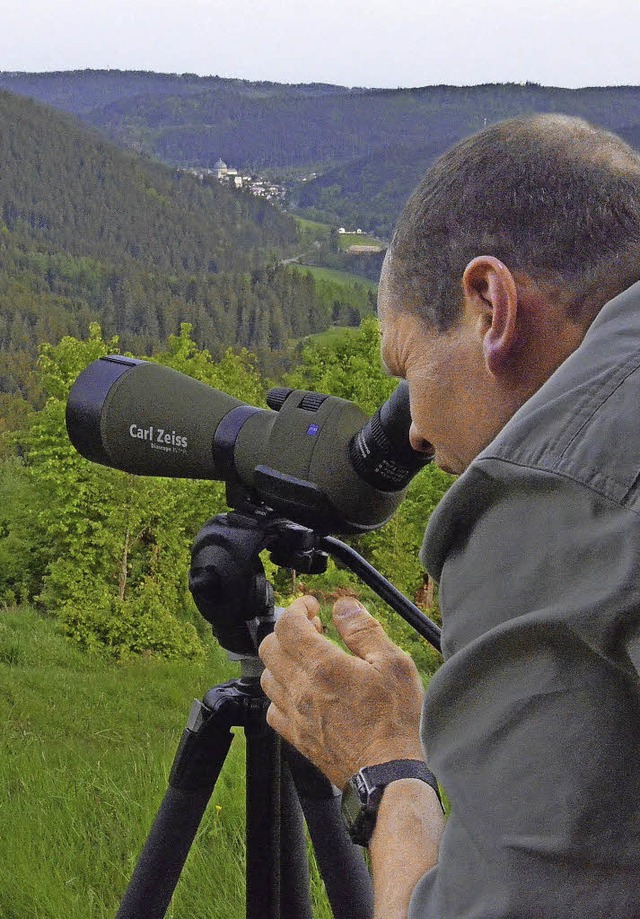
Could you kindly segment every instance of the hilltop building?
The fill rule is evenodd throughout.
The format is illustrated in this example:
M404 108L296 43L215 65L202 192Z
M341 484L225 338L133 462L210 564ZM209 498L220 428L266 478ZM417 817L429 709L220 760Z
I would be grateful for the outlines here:
M237 169L231 168L220 158L216 163L214 167L214 171L218 179L230 178L238 176L238 173Z

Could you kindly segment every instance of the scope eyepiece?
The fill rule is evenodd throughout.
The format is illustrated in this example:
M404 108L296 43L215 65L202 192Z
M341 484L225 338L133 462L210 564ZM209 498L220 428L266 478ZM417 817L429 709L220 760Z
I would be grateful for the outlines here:
M372 486L383 491L394 492L405 488L418 471L431 461L431 456L413 450L409 441L409 430L411 422L408 383L402 381L389 398L374 414L368 423L352 439L349 446L350 458L359 475Z

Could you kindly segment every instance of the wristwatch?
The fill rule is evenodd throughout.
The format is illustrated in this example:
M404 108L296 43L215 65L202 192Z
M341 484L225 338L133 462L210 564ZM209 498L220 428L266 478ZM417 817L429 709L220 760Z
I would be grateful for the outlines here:
M367 846L370 841L376 821L379 807L385 788L394 781L406 778L415 778L424 782L434 790L442 807L436 778L422 761L417 760L401 759L363 768L349 780L342 793L342 819L349 835L353 842L361 846Z

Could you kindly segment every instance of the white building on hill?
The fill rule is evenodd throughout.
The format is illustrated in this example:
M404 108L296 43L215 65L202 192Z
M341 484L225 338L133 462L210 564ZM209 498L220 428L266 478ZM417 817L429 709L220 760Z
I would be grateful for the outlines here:
M238 172L237 169L229 168L225 162L221 159L219 159L214 166L214 171L218 179L230 178L238 176Z

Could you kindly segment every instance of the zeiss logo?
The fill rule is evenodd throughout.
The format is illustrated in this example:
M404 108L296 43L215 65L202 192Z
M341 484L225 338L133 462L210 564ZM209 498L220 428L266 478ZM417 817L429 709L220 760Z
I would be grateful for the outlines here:
M129 436L137 440L148 442L152 449L159 449L168 452L172 452L174 448L187 449L188 445L187 437L165 429L152 426L146 427L139 427L136 423L132 423L129 428Z

